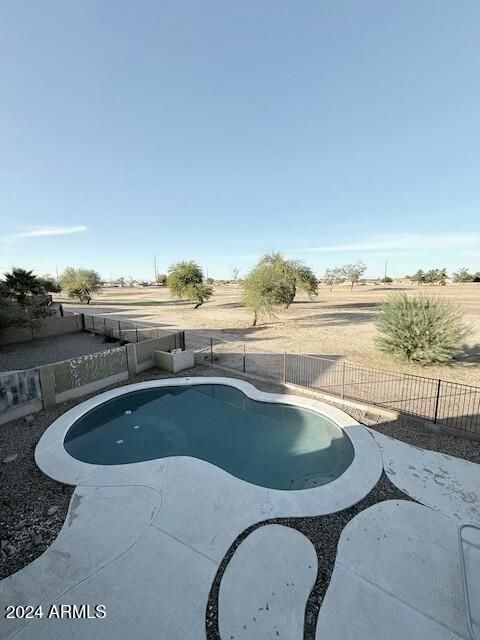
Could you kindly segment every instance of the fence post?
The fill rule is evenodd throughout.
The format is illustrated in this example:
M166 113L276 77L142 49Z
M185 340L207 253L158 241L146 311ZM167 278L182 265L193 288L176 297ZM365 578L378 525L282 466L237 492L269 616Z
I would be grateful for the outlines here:
M284 352L283 355L283 381L285 384L287 380L286 363L286 352Z
M119 339L121 339L121 323L122 322L118 321L118 325Z
M138 325L135 325L136 337L136 341L138 344L139 339L138 341Z
M210 360L212 364L214 361L213 343L213 337L210 337Z
M246 371L246 355L245 342L243 345L243 373L247 372Z
M342 366L342 389L341 394L342 400L345 396L345 375L346 365L345 361L343 361Z
M434 418L433 422L436 424L437 422L439 405L440 395L441 381L442 383L441 379L438 379L437 390L435 407Z

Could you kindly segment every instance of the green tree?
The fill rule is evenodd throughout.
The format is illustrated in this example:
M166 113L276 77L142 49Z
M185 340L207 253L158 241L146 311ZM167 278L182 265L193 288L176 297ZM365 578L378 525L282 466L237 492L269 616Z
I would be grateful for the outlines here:
M101 292L101 280L99 275L96 271L83 268L77 268L67 267L61 276L59 282L61 289L69 298L75 298L82 302L89 304L93 295Z
M34 296L45 293L44 282L33 273L33 270L28 270L13 267L11 271L4 274L4 279L0 283L0 290L1 302L3 309L1 314L0 328L5 328L8 326L20 326L30 328L32 339L34 341L34 330L40 326L40 318L45 315L45 308L34 299Z
M162 286L166 286L167 282L167 275L163 273L159 273L161 274L157 274L156 278L156 282L157 284Z
M424 284L425 280L425 272L421 269L419 269L416 273L411 276L411 280L416 283L420 285Z
M169 270L167 280L167 284L172 294L176 295L180 298L190 300L195 302L194 309L198 308L212 296L213 292L213 287L205 282L203 272L199 265L193 261L182 261L172 265Z
M474 279L474 275L470 274L469 270L466 268L461 267L458 272L453 273L453 281L457 283L459 283L472 282Z
M317 295L318 281L312 270L300 260L286 259L278 252L272 252L264 255L259 262L259 264L271 270L277 283L277 304L288 308L293 301L298 291L302 291L310 297Z
M414 361L424 364L447 362L451 360L461 341L471 330L464 324L462 316L458 308L444 299L427 296L411 296L401 293L389 296L382 306L377 324L378 334L376 340L377 347L381 350L410 361Z
M438 284L443 286L446 284L447 272L445 268L441 269L436 268L430 270L425 273L424 281L429 284L432 285Z
M255 267L251 270L242 283L243 291L243 301L245 306L254 313L253 326L257 324L258 318L263 315L273 315L275 310L280 307L288 308L299 290L303 291L310 296L317 295L318 282L312 270L302 262L298 260L287 260L280 253L275 252L264 255Z
M37 295L44 292L42 285L38 278L34 275L33 270L27 270L15 267L9 272L5 273L2 285L2 288L21 305L24 306L28 303L29 296Z
M330 287L331 292L334 287L340 284L345 281L345 276L344 271L342 267L335 267L330 269L330 268L326 269L325 274L323 279L326 285Z
M46 274L46 275L38 277L37 280L40 285L42 290L46 293L58 293L61 291L60 287L55 278L53 278L50 274Z
M358 263L344 265L342 268L345 279L349 282L351 286L351 290L353 290L354 285L358 283L366 269L366 265L359 261Z
M273 316L276 309L281 305L281 294L279 294L279 285L277 275L273 269L267 265L263 264L257 264L247 275L242 282L243 294L243 302L246 308L250 310L253 314L253 320L252 325L256 326L259 318L263 316Z

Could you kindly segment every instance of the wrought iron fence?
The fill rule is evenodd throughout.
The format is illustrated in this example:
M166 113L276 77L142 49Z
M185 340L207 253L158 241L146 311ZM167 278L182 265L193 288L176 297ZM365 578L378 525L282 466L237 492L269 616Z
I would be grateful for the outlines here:
M185 343L184 332L180 331L166 330L151 325L139 324L129 320L122 320L111 318L104 316L82 314L84 318L84 329L109 338L126 342L133 342L137 343L152 339L175 335L175 348L185 348Z
M281 353L253 347L240 341L228 341L187 331L187 347L195 350L196 362L215 364L243 372L332 394L342 398L355 400L396 410L465 432L480 434L480 387L409 374L366 368L343 361L301 354Z

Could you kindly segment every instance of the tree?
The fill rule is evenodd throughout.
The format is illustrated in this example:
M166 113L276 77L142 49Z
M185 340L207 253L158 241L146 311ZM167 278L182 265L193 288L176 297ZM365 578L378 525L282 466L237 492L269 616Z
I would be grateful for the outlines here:
M46 293L59 293L61 289L55 278L54 278L49 274L45 275L37 278L37 280L40 285L42 290Z
M97 293L101 292L101 280L99 275L96 271L83 268L76 269L69 266L61 275L59 283L62 291L66 293L69 298L77 298L80 302L89 304L93 295Z
M317 295L318 282L312 270L301 261L285 259L280 253L275 252L264 255L243 281L243 300L246 307L254 313L253 326L257 324L260 315L273 315L276 308L281 307L288 308L293 301L298 290L302 290L309 296Z
M424 364L447 362L451 360L461 341L470 331L463 321L462 315L456 306L443 299L427 296L409 296L404 293L390 295L382 306L377 324L378 334L376 341L377 347L382 351L390 353L410 361L414 361Z
M280 252L272 252L264 255L259 262L259 264L271 269L277 284L276 288L278 304L288 308L293 301L298 290L302 291L310 297L317 295L318 281L312 270L300 260L285 259Z
M453 281L457 283L461 283L470 282L474 281L474 275L470 274L468 269L461 267L458 272L453 273Z
M438 284L444 286L446 282L447 273L445 268L441 269L432 269L426 272L424 277L424 281L429 284L432 285Z
M167 282L167 275L163 273L159 274L157 274L156 279L156 281L157 285L166 286Z
M233 279L236 283L237 279L238 281L240 270L236 267L232 269L232 275Z
M345 275L342 267L337 267L330 269L326 269L324 277L324 282L329 286L331 291L332 291L334 287L340 284L345 281Z
M205 282L203 272L199 265L193 261L182 261L171 265L167 279L167 284L171 292L179 297L196 302L194 309L198 308L212 296L213 292L213 287Z
M420 285L422 285L425 281L425 274L423 270L419 269L416 273L411 276L411 280L416 283Z
M257 264L248 274L245 278L242 284L243 290L243 302L246 308L253 312L253 319L252 326L256 326L260 316L273 316L275 311L280 304L279 298L278 283L274 270L269 266L265 264Z
M38 278L33 274L33 270L28 270L13 267L11 271L4 274L3 289L21 305L24 306L28 303L28 297L39 294L44 292L44 291Z
M366 270L366 265L359 261L354 264L347 264L342 267L344 275L346 280L350 282L351 286L351 290L353 290L354 285L357 284L360 278Z

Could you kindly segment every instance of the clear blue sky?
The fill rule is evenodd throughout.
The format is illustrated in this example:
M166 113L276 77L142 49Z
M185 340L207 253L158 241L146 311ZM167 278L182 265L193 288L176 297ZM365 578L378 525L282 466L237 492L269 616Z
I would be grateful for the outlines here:
M214 276L227 277L236 265L244 274L262 252L275 248L306 261L321 273L325 267L363 259L371 276L381 274L386 257L394 276L433 266L480 268L480 3L476 0L306 0L302 2L274 0L211 1L2 0L0 11L0 205L1 209L0 270L15 264L48 273L68 265L94 267L104 276L152 277L154 252L162 271L175 259L194 258Z

